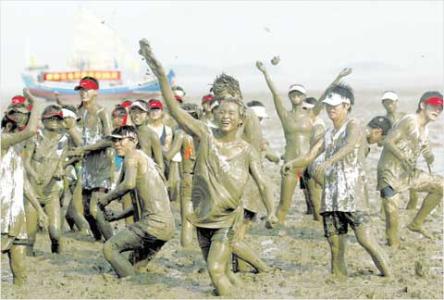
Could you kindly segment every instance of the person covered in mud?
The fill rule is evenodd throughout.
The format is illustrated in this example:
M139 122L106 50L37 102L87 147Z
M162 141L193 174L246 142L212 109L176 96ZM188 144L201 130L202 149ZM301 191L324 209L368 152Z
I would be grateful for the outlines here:
M137 270L143 269L150 260L174 234L175 225L165 184L154 161L141 150L137 149L138 137L136 129L131 126L124 126L114 129L110 137L117 154L124 157L123 168L123 178L117 186L106 194L102 194L98 199L99 205L104 208L112 201L130 193L133 205L120 212L106 210L106 220L113 221L124 218L130 215L134 215L134 223L127 226L104 243L103 250L105 258L113 267L119 277L134 275ZM138 251L144 255L133 265L122 253L131 250Z
M183 110L175 100L163 68L154 56L147 40L141 40L139 53L144 57L153 73L158 78L163 96L171 114L182 127L188 132L192 132L199 140L199 145L196 155L196 163L194 171L192 193L192 198L194 213L188 217L192 224L196 226L198 241L207 264L210 277L218 295L228 295L234 292L234 287L240 282L229 267L232 253L230 245L237 226L242 219L242 212L241 197L250 172L257 182L263 195L268 199L267 203L271 204L271 191L263 178L259 154L248 143L241 139L239 130L245 117L245 107L242 100L238 83L224 74L220 76L221 80L216 79L213 87L216 99L222 95L220 105L216 111L215 118L219 128L214 129L207 127L203 122L196 120ZM274 215L270 212L268 221L270 226L275 223ZM220 89L220 94L216 90L217 85ZM273 211L269 206L267 211Z
M164 163L160 140L156 132L153 131L147 124L148 115L149 111L148 103L145 101L140 99L133 102L130 107L129 111L132 123L133 123L137 130L139 145L144 152L155 161L163 173L164 171Z
M300 182L300 188L304 190L305 197L307 204L307 214L312 214L315 221L321 220L320 211L320 206L322 194L322 189L321 185L314 180L310 175L307 167L303 174L302 180ZM313 97L308 97L304 99L302 105L302 109L306 111L312 120L313 122L313 127L312 134L310 142L310 147L313 147L318 141L324 137L326 127L324 122L320 116L320 111L321 113L323 107L321 103Z
M263 120L269 118L265 107L262 102L255 100L251 100L253 101L250 101L246 104L248 108L252 110L254 112L258 119L260 124L262 124ZM278 163L279 163L280 159L278 155L270 148L270 145L268 141L264 138L263 139L261 147L261 151L264 155L265 158L271 162Z
M321 154L325 157L322 162L313 166L314 170L312 174L315 179L323 185L323 190L320 213L323 220L324 232L330 246L331 254L331 272L340 278L347 276L345 257L346 235L349 225L353 230L358 242L371 256L376 266L383 276L391 276L387 258L381 247L377 243L371 233L367 202L367 191L365 175L365 157L368 150L366 132L357 119L350 117L349 114L354 103L354 94L349 86L339 84L332 87L324 102L328 116L334 125L327 129L324 138L318 141L311 149L309 153L290 162L286 169L291 171L291 167L304 167Z
M381 98L381 102L386 112L385 117L390 120L392 126L394 126L402 117L406 115L406 113L398 111L399 99L398 95L393 91L387 91L383 93ZM417 192L413 190L409 190L409 201L405 209L411 210L412 209L416 209L418 202L419 197Z
M288 94L292 107L291 111L286 110L282 100L263 63L259 61L256 64L259 71L263 73L267 84L273 96L273 100L284 131L286 142L285 151L283 158L285 163L295 158L308 153L310 149L310 142L313 131L313 121L306 110L302 109L303 102L306 97L306 91L305 87L299 84L294 84L290 86ZM280 199L276 214L280 223L283 224L291 206L292 198L297 184L300 180L304 172L304 169L296 168L290 172L283 172L282 175ZM344 69L329 87L339 82L344 77L351 73L351 69ZM323 99L329 89L321 96L320 101Z
M63 194L63 180L64 174L63 169L69 144L70 137L72 137L73 142L76 146L80 142L80 138L74 127L68 130L69 134L64 130L62 107L56 105L49 105L44 110L41 116L43 128L39 130L35 136L27 142L24 151L25 160L24 162L29 181L40 203L43 207L49 219L49 223L48 230L51 241L51 251L54 253L61 253L62 249L62 232L61 223L62 219L61 204L61 198ZM28 254L33 255L33 248L35 241L38 228L37 212L31 204L27 203L25 207L27 220L27 229L29 240Z
M83 142L81 146L72 151L71 155L76 156L83 156L82 164L83 166L83 193L85 216L90 225L90 228L96 240L101 240L102 234L105 239L109 239L113 234L111 225L104 218L103 212L97 208L97 197L100 193L104 193L111 187L112 169L112 165L111 154L106 150L111 146L111 142L104 138L111 133L111 124L110 119L104 108L97 103L97 99L99 91L99 83L95 78L87 76L82 78L75 90L79 92L80 98L82 102L79 111L81 117L82 125L81 129Z
M191 247L194 228L190 221L187 218L193 211L191 199L192 193L192 183L196 158L196 147L195 143L199 142L194 135L189 134L183 129L180 127L174 131L174 138L170 149L166 152L164 154L166 160L171 160L179 151L182 157L181 178L181 194L180 201L181 223L180 243L182 247L187 248ZM182 109L189 113L194 119L198 119L198 105L191 103L186 103L182 105Z
M429 173L416 168L417 159L422 154L429 166L433 163L434 159L429 142L427 125L437 119L443 110L443 97L441 93L434 91L428 91L421 96L416 113L406 115L396 123L385 139L382 153L377 167L378 177L377 187L380 191L386 215L386 235L389 246L397 248L400 243L398 235L399 219L398 212L400 193L408 189L427 193L421 207L413 220L407 227L412 231L417 232L428 238L434 237L423 228L423 223L432 210L442 201L443 193L443 177Z
M9 259L9 263L13 277L13 284L18 285L23 285L26 280L26 248L27 244L26 217L24 207L24 191L29 193L30 189L29 184L26 179L23 162L21 154L22 150L21 144L34 136L37 130L39 122L39 114L42 104L37 100L25 89L24 96L15 96L7 110L5 117L2 121L1 130L0 190L1 216L0 222L1 228L1 253L7 253ZM35 197L29 197L29 201L33 204L39 215L39 222L41 226L45 226L48 218ZM29 106L25 103L27 99Z
M391 128L391 122L387 117L381 116L377 116L373 118L372 118L367 125L367 142L369 145L376 144L379 146L383 145L384 138L386 137L388 133ZM368 154L370 150L370 148L369 147L367 153Z

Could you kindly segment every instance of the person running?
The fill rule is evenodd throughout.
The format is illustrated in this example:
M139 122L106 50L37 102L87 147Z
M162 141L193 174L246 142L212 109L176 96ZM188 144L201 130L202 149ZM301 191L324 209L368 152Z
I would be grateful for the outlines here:
M339 84L332 87L324 102L328 116L334 125L327 129L325 136L314 145L308 154L300 157L289 163L286 170L291 170L292 166L300 167L306 166L322 153L324 157L323 161L314 167L313 178L323 185L323 192L320 211L323 221L324 232L330 246L331 254L331 271L333 275L341 278L347 276L345 257L346 236L349 226L354 231L357 241L371 256L376 266L383 276L391 276L387 258L381 247L377 243L371 234L367 203L367 191L365 173L365 156L368 151L367 140L365 132L358 120L348 116L354 103L354 96L350 87Z
M141 40L139 53L144 57L153 73L158 78L163 96L171 114L182 127L196 135L199 140L199 146L196 156L196 163L193 180L192 197L194 212L189 218L190 222L196 226L199 244L208 266L209 274L218 295L228 295L233 292L233 288L239 282L229 266L231 257L230 244L234 232L233 228L242 220L242 206L240 202L243 190L247 182L249 173L253 175L265 197L271 200L271 194L267 184L262 177L259 155L252 146L240 138L239 130L245 117L245 107L240 96L240 91L237 84L224 84L225 93L215 116L218 125L218 129L211 129L202 122L196 120L179 106L169 86L165 72L163 68L154 56L147 40ZM272 213L269 217L270 226L274 221ZM222 81L218 87L222 89ZM214 89L215 95L219 94Z
M107 193L99 196L98 200L100 207L105 207L112 201L130 193L133 205L118 213L106 209L105 217L109 221L115 221L126 217L130 215L134 215L134 223L128 225L104 243L103 252L105 258L113 267L119 277L134 275L137 270L145 266L174 234L175 225L165 184L154 161L141 150L137 149L138 137L135 127L130 126L124 126L114 130L111 135L113 145L118 154L124 158L123 167L123 177L120 183L113 189ZM143 260L138 260L134 266L121 252L133 250L143 254Z
M407 226L411 230L420 233L426 237L431 238L433 236L422 227L426 218L442 199L443 195L443 177L425 172L416 168L417 159L422 154L429 166L434 162L434 156L430 148L427 125L436 120L443 110L443 97L441 93L434 91L424 92L419 101L416 113L405 115L391 130L385 140L383 150L377 167L378 175L378 184L386 214L386 233L388 245L397 248L400 243L398 235L399 220L398 211L400 193L408 189L428 193L413 221Z

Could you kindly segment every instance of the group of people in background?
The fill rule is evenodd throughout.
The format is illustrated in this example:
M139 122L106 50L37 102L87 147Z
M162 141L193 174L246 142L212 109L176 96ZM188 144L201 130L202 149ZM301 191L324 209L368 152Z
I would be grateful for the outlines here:
M408 209L417 209L419 192L427 193L408 229L429 238L434 238L424 227L424 221L443 198L443 178L430 172L434 157L428 138L427 125L437 119L443 110L443 95L436 91L426 91L419 100L416 113L406 114L398 112L398 95L392 91L385 92L381 99L387 115L375 117L365 126L351 114L356 101L352 89L341 81L353 71L347 68L341 71L319 98L307 97L306 88L300 84L291 85L288 92L292 110L287 109L264 64L258 61L256 67L263 75L270 92L285 135L285 149L282 157L276 154L262 134L261 123L268 116L266 107L258 101L245 102L238 80L223 73L215 79L210 92L201 98L201 107L188 101L183 87L169 85L164 69L153 53L148 41L141 39L139 52L159 82L162 98L123 100L112 109L111 115L96 101L100 91L99 83L94 77L84 77L75 88L79 93L81 104L76 106L60 102L45 106L25 88L23 94L12 98L2 120L0 181L2 253L8 254L15 284L23 284L26 278L25 255L34 256L34 246L39 228L48 229L52 253L63 253L63 231L66 223L72 230L104 242L103 254L120 278L146 270L149 262L174 235L176 229L171 200L180 204L180 243L183 248L192 247L194 234L207 264L210 277L218 295L230 295L242 283L235 273L252 269L257 272L268 272L271 268L246 241L245 236L265 206L265 227L270 228L284 226L297 185L304 191L307 212L317 221L322 221L324 234L331 248L331 272L338 277L347 277L345 258L345 236L350 226L359 243L369 254L383 277L391 275L389 259L370 231L365 161L372 143L383 147L377 170L377 186L385 215L387 245L396 249L399 245L399 219L400 193L410 190ZM280 199L275 210L271 183L262 167L264 158L275 163L282 161ZM417 168L417 160L422 154L430 170L425 172ZM111 223L124 218L125 228L115 233ZM332 124L326 125L320 116L324 107ZM121 210L111 210L109 204L117 199L121 204Z

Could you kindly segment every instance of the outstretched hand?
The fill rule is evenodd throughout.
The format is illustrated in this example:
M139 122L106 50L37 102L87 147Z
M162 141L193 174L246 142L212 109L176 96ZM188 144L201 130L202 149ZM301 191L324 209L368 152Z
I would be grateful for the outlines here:
M140 55L144 57L151 70L157 78L158 77L163 73L163 68L155 57L152 51L152 49L148 40L146 39L141 39L139 42L140 47L139 52Z
M350 68L344 68L338 75L339 78L342 78L347 76L352 73L352 69Z
M263 73L267 72L266 71L266 69L264 65L261 61L257 61L256 63L256 67L259 68L257 69Z

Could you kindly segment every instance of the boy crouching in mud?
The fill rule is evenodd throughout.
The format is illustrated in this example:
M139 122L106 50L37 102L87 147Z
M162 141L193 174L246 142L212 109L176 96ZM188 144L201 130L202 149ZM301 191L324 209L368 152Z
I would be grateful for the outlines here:
M314 166L314 179L323 184L323 193L320 213L323 219L324 232L331 248L331 271L333 275L341 278L347 276L346 264L344 256L346 243L345 237L349 225L353 229L358 243L369 253L377 267L383 276L390 276L388 261L382 249L373 238L370 230L367 203L367 191L365 173L365 156L368 151L367 136L364 129L359 123L357 119L349 117L349 113L354 102L354 96L350 87L340 84L331 89L324 102L328 116L334 125L327 130L324 138L314 145L306 157L299 157L283 166L285 170L306 165L322 154L324 158L323 162Z
M137 268L147 263L174 234L175 225L165 184L154 161L141 150L136 149L138 142L136 129L132 126L123 126L114 130L111 135L113 145L118 155L124 157L122 173L123 177L119 184L111 191L98 197L99 205L104 207L112 201L130 192L132 200L132 206L119 213L107 210L105 214L107 221L118 220L133 215L134 223L129 225L112 237L104 244L103 251L105 257L120 277L134 275ZM122 252L134 250L143 257L134 266L122 254Z

